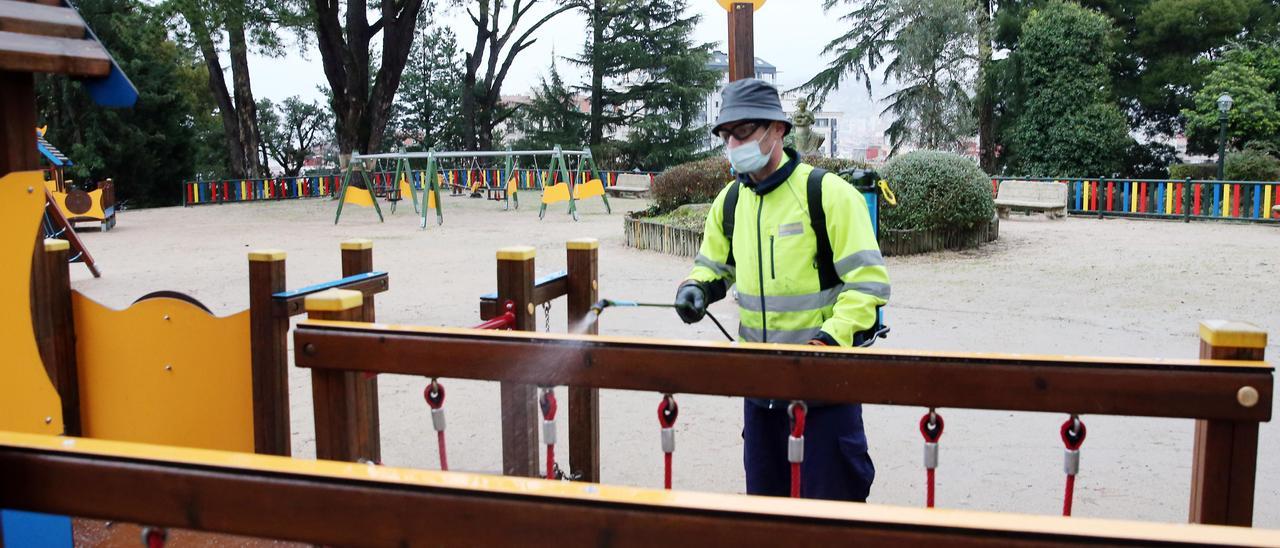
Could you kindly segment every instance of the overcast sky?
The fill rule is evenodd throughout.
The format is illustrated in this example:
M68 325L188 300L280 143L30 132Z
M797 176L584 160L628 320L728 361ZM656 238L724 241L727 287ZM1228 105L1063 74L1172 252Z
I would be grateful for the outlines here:
M824 67L829 60L820 54L825 45L845 28L837 18L848 9L839 8L830 15L823 12L820 0L768 0L754 16L756 56L778 67L779 83L785 88L803 83ZM580 53L587 32L585 18L580 12L572 11L560 15L539 29L536 43L517 57L503 88L503 94L527 94L546 71L553 56L572 56ZM326 83L319 54L313 47L306 55L294 53L283 59L252 58L250 68L255 95L277 101L293 95L300 95L305 99L321 99L316 87ZM843 112L849 133L875 133L883 124L876 118L880 107L868 99L862 83L848 85L828 101L827 110ZM713 43L720 51L726 51L727 29L727 12L714 0L691 0L689 9L702 17L694 37L697 41ZM457 35L460 46L467 48L474 40L474 29L462 11L457 9L440 14L441 23L450 26ZM582 78L581 71L560 60L558 67L569 82L578 83ZM883 93L877 87L875 96L882 97Z

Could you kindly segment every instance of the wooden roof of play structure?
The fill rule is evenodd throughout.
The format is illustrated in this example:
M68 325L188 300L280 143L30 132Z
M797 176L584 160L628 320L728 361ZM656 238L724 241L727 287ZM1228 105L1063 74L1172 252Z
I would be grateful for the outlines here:
M123 107L132 106L138 96L136 90L75 9L59 0L39 0L35 2L8 0L0 0L0 71L53 73L86 78L86 88L97 103L104 106Z

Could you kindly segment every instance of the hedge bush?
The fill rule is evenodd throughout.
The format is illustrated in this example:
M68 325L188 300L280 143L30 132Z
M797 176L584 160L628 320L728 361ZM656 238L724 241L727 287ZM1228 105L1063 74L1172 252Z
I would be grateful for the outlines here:
M1280 181L1280 160L1259 149L1246 148L1245 150L1227 153L1224 169L1224 175L1227 180L1242 181Z
M684 163L667 169L656 177L651 187L651 193L657 209L652 213L666 213L686 204L711 202L731 179L729 161L722 156L717 155L709 158Z
M1190 178L1196 180L1212 180L1217 178L1217 168L1215 163L1207 163L1187 164L1174 164L1169 166L1168 172L1171 179L1183 179Z
M888 182L898 201L897 207L886 207L881 210L880 225L882 229L910 230L933 229L968 230L988 221L993 217L994 209L990 178L972 160L955 154L935 151L916 151L895 158L888 162L880 173Z
M729 162L722 156L717 155L709 158L681 164L668 169L656 177L650 190L656 205L652 213L657 214L667 213L674 210L682 205L711 202L732 178ZM803 162L837 173L844 170L855 168L866 168L867 164L848 159L817 157L806 157Z

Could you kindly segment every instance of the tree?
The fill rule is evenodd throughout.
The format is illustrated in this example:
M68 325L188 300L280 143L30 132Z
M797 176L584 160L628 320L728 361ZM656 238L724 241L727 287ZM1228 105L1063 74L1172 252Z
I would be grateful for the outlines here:
M286 99L279 105L275 105L268 99L264 99L259 102L258 109L264 146L269 153L270 158L282 166L285 176L291 177L299 175L306 160L311 157L314 146L327 142L332 121L329 111L316 102L305 103L296 95Z
M197 48L204 59L208 74L208 88L215 101L221 118L233 177L254 177L262 175L264 167L258 160L260 141L256 109L248 66L248 53L252 46L258 54L278 56L284 53L280 30L289 25L298 26L299 15L289 10L282 0L168 0L161 5L166 12L181 17L173 20L178 25L176 35ZM233 86L228 90L220 55L220 48L225 36Z
M346 155L354 151L367 153L381 144L392 115L392 106L414 39L417 17L423 5L423 0L383 1L373 13L377 18L371 24L368 0L349 0L343 8L338 0L312 0L312 19L326 77L331 93L331 104L335 117L335 132L340 153ZM373 50L374 37L380 37L380 50Z
M721 74L708 68L712 46L693 42L692 34L700 18L687 15L687 0L649 0L627 3L610 0L593 0L586 8L591 31L584 46L583 55L571 61L590 70L590 84L579 88L591 96L588 144L608 151L614 162L624 166L661 169L693 159L705 148L707 129L702 117L707 95L713 92ZM609 133L626 132L610 142Z
M831 10L840 2L853 5L853 9L841 18L852 25L849 31L828 43L823 53L836 55L827 67L797 89L806 92L820 104L849 76L864 83L869 95L872 89L872 73L884 69L883 83L893 78L906 87L889 96L889 106L883 111L897 116L887 132L894 154L903 144L910 143L927 148L961 150L975 129L971 93L978 52L976 31L981 20L974 4L968 0L825 0L824 9Z
M465 55L463 84L462 111L462 117L465 123L465 149L470 150L492 150L495 128L512 115L513 109L503 107L501 103L501 90L510 69L517 55L535 42L534 33L554 17L577 6L581 0L553 0L555 7L537 19L520 34L516 34L521 21L530 16L529 12L542 0L454 0L469 5L467 12L476 29L475 43ZM503 14L503 8L509 3L509 14ZM485 71L481 79L481 66Z
M1264 143L1268 146L1280 146L1280 41L1273 44L1255 42L1236 44L1224 54L1220 61L1210 63L1215 67L1204 82L1204 86L1194 95L1194 108L1184 109L1189 151L1206 154L1217 154L1220 123L1216 101L1225 92L1232 97L1234 104L1228 114L1228 145L1234 148L1242 148L1252 142Z
M70 171L71 177L79 181L112 178L117 182L117 198L137 206L177 204L181 195L179 183L192 176L194 151L193 108L184 89L183 72L193 61L184 50L168 38L163 16L156 9L136 0L84 0L78 4L80 14L138 89L139 99L133 109L113 110L96 106L79 82L60 76L38 76L37 103L41 125L48 125L47 139L70 157L75 165Z
M1054 1L1032 12L1024 25L1016 52L1020 68L1020 88L1027 92L1008 136L1009 167L1015 174L1032 176L1111 176L1123 166L1123 154L1129 144L1127 121L1111 96L1109 65L1112 61L1111 37L1114 30L1108 17L1070 3Z
M432 26L430 14L424 9L419 16L417 38L403 75L399 92L393 108L393 118L388 136L384 140L384 148L399 148L403 146L408 150L419 151L433 148L437 150L460 150L465 146L464 127L461 112L463 70L461 54L451 28Z
M588 130L587 115L580 110L578 99L570 88L566 85L553 61L549 70L549 79L543 76L530 104L519 106L512 120L514 129L524 135L514 143L516 149L548 150L558 145L567 148L575 148L586 141Z

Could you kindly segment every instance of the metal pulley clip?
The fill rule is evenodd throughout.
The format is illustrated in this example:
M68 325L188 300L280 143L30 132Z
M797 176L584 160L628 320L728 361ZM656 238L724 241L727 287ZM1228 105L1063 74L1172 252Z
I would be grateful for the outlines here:
M442 407L445 399L445 388L439 383L437 378L432 378L431 382L424 390L424 398L431 409L432 424L435 431L440 432L444 431L446 427L445 415Z
M678 405L671 394L664 394L663 398L659 405L657 410L658 418L661 428L661 444L663 453L670 453L674 452L675 446L675 435L673 426L679 411Z
M149 548L162 548L166 545L167 539L167 530L159 527L152 527L148 526L143 528L141 532L141 540L144 547Z
M539 403L543 417L542 426L542 443L545 445L554 445L556 442L556 432L555 417L557 409L557 404L553 388L547 387L542 387L540 391Z
M941 415L937 414L935 408L930 408L929 412L920 418L919 427L920 431L925 441L924 448L924 458L925 468L931 470L936 468L938 464L939 452L938 442L943 432L945 423Z
M794 400L789 404L787 412L791 422L791 432L788 441L788 461L791 463L801 463L804 459L804 437L805 419L807 412L807 404L799 400Z
M1060 432L1065 448L1064 461L1064 472L1069 476L1074 476L1078 474L1080 458L1079 450L1087 434L1087 429L1078 416L1073 414L1069 419L1062 424Z

